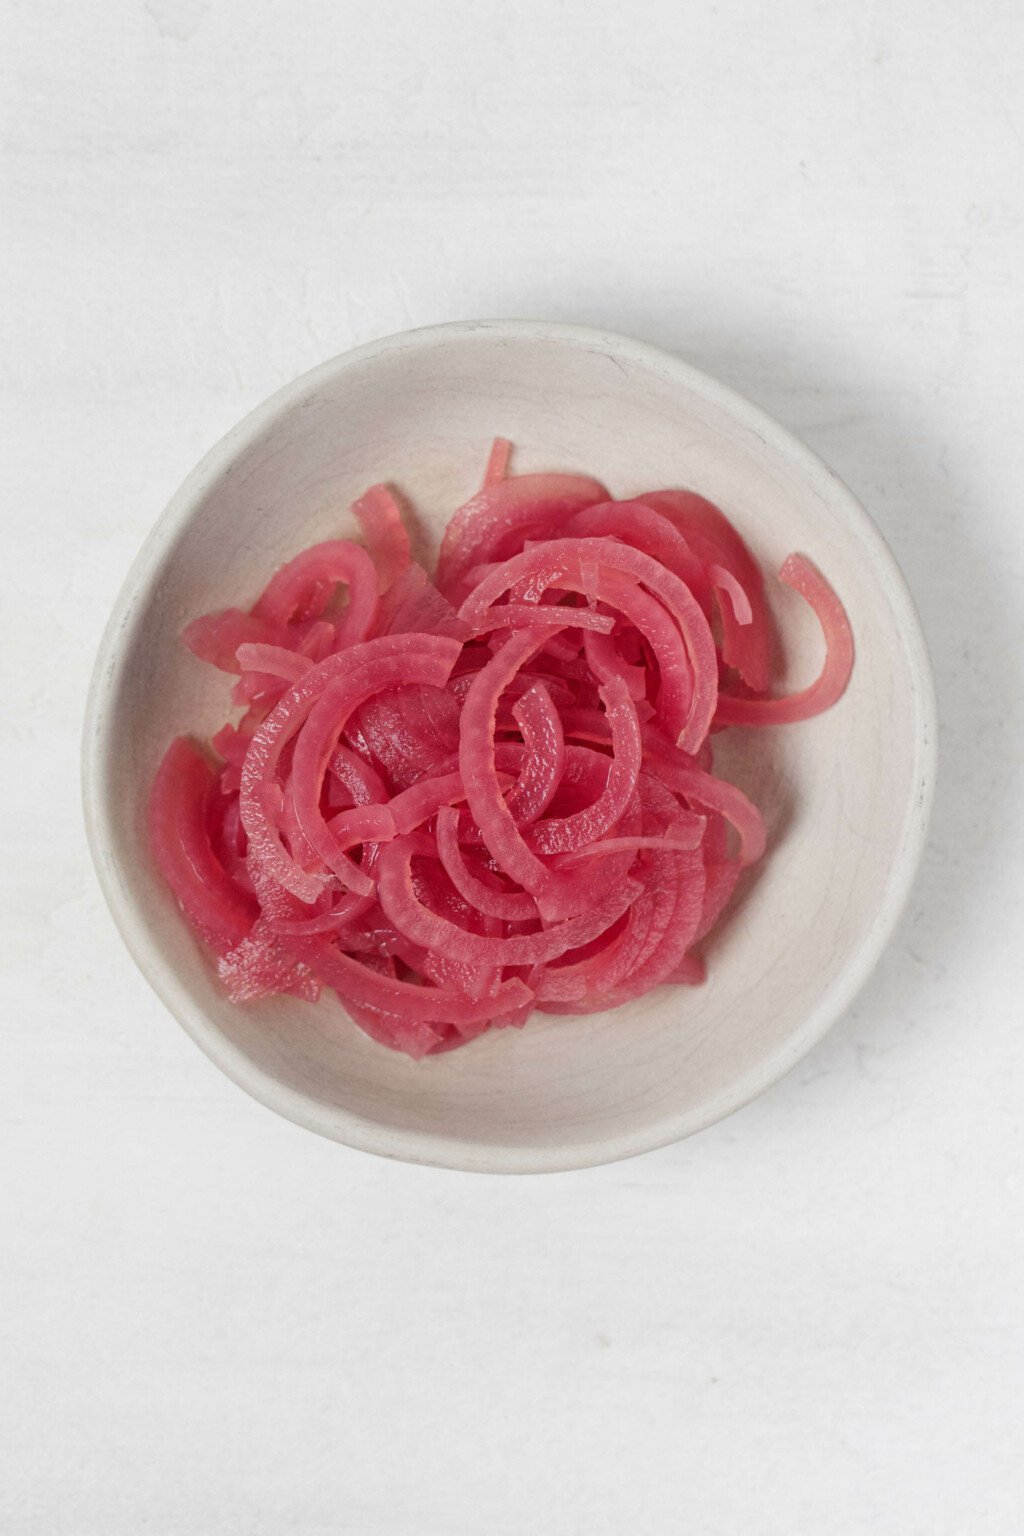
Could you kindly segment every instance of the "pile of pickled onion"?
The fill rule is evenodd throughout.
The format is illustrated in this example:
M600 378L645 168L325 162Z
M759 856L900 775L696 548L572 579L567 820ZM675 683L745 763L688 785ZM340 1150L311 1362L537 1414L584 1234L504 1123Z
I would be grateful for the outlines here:
M230 698L240 713L201 749L185 736L172 742L157 773L150 804L151 839L159 866L192 925L213 952L228 996L241 1003L282 992L313 1000L330 988L356 1024L377 1041L417 1058L461 1045L487 1030L523 1025L532 1011L570 1015L611 1008L665 983L699 984L705 974L698 948L766 843L761 815L739 789L713 774L711 738L717 728L798 722L831 706L844 691L854 659L850 627L840 601L808 559L790 555L779 576L811 605L824 632L825 658L818 680L796 695L771 694L777 640L761 574L741 537L718 509L691 491L665 490L615 502L598 481L578 475L508 474L509 444L496 441L481 491L451 517L433 579L413 560L400 502L386 485L375 485L353 506L366 544L333 539L303 551L276 573L250 610L231 608L195 620L182 636L195 655L236 678Z

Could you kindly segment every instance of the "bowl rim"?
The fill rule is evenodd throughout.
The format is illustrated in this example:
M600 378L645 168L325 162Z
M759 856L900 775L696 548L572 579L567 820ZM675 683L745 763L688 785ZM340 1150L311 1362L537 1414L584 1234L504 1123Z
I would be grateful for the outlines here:
M105 901L132 959L166 1007L208 1057L249 1096L296 1124L356 1149L407 1162L472 1172L513 1173L570 1171L617 1161L671 1144L717 1123L770 1088L816 1045L845 1012L879 960L906 906L925 844L934 796L937 761L936 699L931 664L917 608L894 555L866 509L824 461L771 416L726 385L665 350L609 330L561 322L495 319L448 322L388 335L328 359L277 390L222 436L185 478L148 535L125 578L101 637L87 697L82 737L82 798L88 846ZM793 466L845 520L868 551L899 623L915 693L913 802L881 903L845 969L776 1052L696 1108L665 1116L639 1129L564 1146L486 1144L440 1133L398 1129L313 1098L286 1085L256 1065L219 1032L148 935L111 852L117 807L108 789L113 737L111 708L124 676L128 643L141 624L170 549L215 481L276 419L327 380L383 354L475 339L561 343L650 369L681 384L737 421Z

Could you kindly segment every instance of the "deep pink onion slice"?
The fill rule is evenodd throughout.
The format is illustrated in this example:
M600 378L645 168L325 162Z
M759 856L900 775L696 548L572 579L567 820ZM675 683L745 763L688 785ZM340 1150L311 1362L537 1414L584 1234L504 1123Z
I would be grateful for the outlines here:
M289 636L297 641L297 652L315 662L322 660L335 649L337 641L337 631L334 624L326 620L318 619L289 627Z
M346 925L364 914L372 904L372 898L346 890L335 901L307 918L274 918L269 920L269 925L274 932L284 937L323 934L333 934L340 937L341 931Z
M708 585L707 574L682 535L670 520L649 505L646 498L623 502L605 502L578 513L562 527L562 536L616 538L647 554L683 580L702 604L707 617L711 613L705 596Z
M821 626L826 646L826 657L820 676L809 687L787 697L764 699L742 699L721 695L716 713L716 723L724 725L776 725L800 722L820 713L838 702L845 691L852 671L854 656L853 634L844 607L828 582L804 556L795 554L788 557L779 571L780 580L803 596L815 612Z
M320 983L311 970L291 953L285 941L273 930L272 921L264 912L260 914L248 935L235 947L219 959L217 970L219 979L231 1001L237 1003L251 1003L279 993L296 996L305 1001L316 1001L320 993Z
M705 874L700 852L670 849L665 843L644 853L647 866L640 895L629 911L626 923L612 943L564 966L549 967L543 975L532 973L530 980L537 993L537 1004L542 1011L558 1013L586 1013L622 1004L666 980L695 938L704 908ZM677 815L673 794L648 772L643 773L640 786L645 828L651 833Z
M329 758L328 771L342 783L356 805L383 804L390 798L387 786L370 763L346 746L339 744Z
M714 928L733 895L742 871L738 862L729 860L721 862L709 862L706 866L706 887L700 922L693 938L693 943L698 943Z
M618 571L599 569L596 578L596 591L604 603L618 610L626 622L634 627L636 638L657 664L657 709L673 739L678 739L686 729L694 703L694 675L682 633L663 603L639 586L631 576Z
M231 881L248 895L255 895L248 875L247 854L247 839L240 820L237 793L227 793L218 785L217 791L208 797L206 804L206 823L212 849L217 862L221 865Z
M501 973L499 968L463 963L432 951L425 951L422 968L424 977L438 987L451 987L462 992L471 999L494 998L501 984Z
M686 821L677 820L662 833L646 836L610 837L593 842L574 852L562 855L559 860L559 868L565 868L588 859L626 852L636 852L649 850L671 852L688 852L700 847L705 824L704 818L693 817Z
M723 628L723 661L739 671L745 683L758 694L764 692L769 684L775 641L775 626L765 595L762 574L743 539L718 508L695 492L671 490L644 494L640 499L672 521L709 573L715 565L729 571L741 587L751 608L751 621L741 625L731 602L719 604Z
M676 967L664 978L667 983L695 986L701 985L706 981L707 969L705 962L701 957L693 954L686 954Z
M363 531L370 559L376 568L379 590L384 593L411 564L411 546L401 508L392 489L387 484L376 484L368 489L351 507Z
M456 988L438 987L424 981L406 981L396 976L388 951L404 953L416 970L421 953L407 949L382 916L376 924L369 913L364 920L371 947L362 946L358 959L344 951L337 939L297 934L285 940L272 936L305 971L311 972L318 982L335 990L348 1011L365 1028L369 1016L377 1020L378 1029L369 1031L383 1043L416 1056L425 1054L435 1033L441 1039L451 1027L471 1029L477 1023L486 1025L493 1013L519 1010L530 1005L531 993L519 978L503 982L494 997L472 999ZM281 921L299 915L303 909L297 899L279 887L262 883L266 880L258 871L254 878L261 884L265 915Z
M435 773L458 751L458 708L455 700L442 689L411 684L404 684L376 694L361 706L356 717L361 736L390 782L393 791L405 788L424 775Z
M434 1023L362 1004L338 990L338 995L350 1017L371 1039L384 1046L400 1051L416 1062L446 1047L451 1049L465 1038L457 1032L452 1040L452 1026L441 1022ZM486 1021L481 1021L480 1028L486 1028Z
M396 711L401 714L406 735L416 756L416 766L420 776L428 767L435 772L438 760L457 754L459 733L460 707L449 687L437 688L432 686L408 685L379 696L379 701L393 718Z
M704 876L698 853L676 854L677 860L688 860L688 867L673 880L655 879L645 884L631 912L627 929L606 953L595 955L570 968L547 967L542 977L536 977L536 1005L541 1012L576 1015L617 1007L667 981L685 958L686 948L697 939L701 914ZM660 852L653 857L661 861L671 856Z
M366 878L344 854L359 842L386 839L394 835L394 819L389 806L368 806L342 813L327 824L320 806L324 777L341 733L355 708L374 694L402 682L443 684L447 679L453 656L446 654L373 656L368 662L350 662L348 672L327 685L300 728L293 759L291 779L292 792L299 823L308 840L330 870L350 888L367 895Z
M600 796L591 805L569 816L548 818L535 823L528 833L528 843L537 852L546 855L577 851L606 834L624 814L636 789L643 755L642 738L636 710L625 683L614 676L600 690L611 732L612 755L609 764L606 784Z
M216 787L216 774L188 738L180 737L171 743L158 769L149 805L149 828L152 848L161 872L193 923L216 953L227 953L247 935L258 912L255 903L228 875L213 853L207 823L207 804Z
M612 1006L620 1006L662 984L684 959L687 949L696 939L702 914L705 883L705 871L698 852L675 853L676 898L670 919L650 953L633 967L618 985L609 1000ZM674 856L666 852L652 855L654 859L669 859Z
M565 740L560 716L547 687L542 683L535 683L512 706L513 718L520 731L526 751L518 778L506 797L507 810L518 828L529 826L547 809L558 788L565 766ZM610 733L606 718L602 713L601 718Z
M589 633L584 636L584 648L587 660L594 674L600 681L605 682L614 677L619 679L626 687L634 702L638 702L646 697L648 677L644 668L626 661L617 647L610 633Z
M348 540L331 540L306 549L277 571L253 607L252 616L272 624L285 625L297 619L320 619L337 584L347 585L350 602L337 629L339 646L354 644L368 637L377 614L378 574L367 552Z
M606 500L607 492L599 482L580 475L522 475L487 486L456 512L447 525L438 560L437 584L441 591L453 596L466 574L474 565L501 560L521 549L525 539L548 537L572 515L587 506Z
M701 850L673 852L666 846L648 853L652 871L651 886L661 890L674 889L674 903L671 918L658 939L621 979L614 993L617 1005L642 995L653 987L662 984L681 962L696 937L703 914L706 892L706 864ZM671 792L653 775L646 773L641 778L641 796L648 828L664 823L670 828L678 823Z
M463 707L459 765L467 800L487 848L501 869L521 887L537 898L542 914L551 919L579 911L586 903L586 894L578 884L554 873L526 843L502 795L495 758L495 732L498 701L508 684L541 643L536 632L514 633L488 664L475 676Z
M757 809L737 786L716 778L698 768L678 764L656 753L649 753L647 759L648 764L666 786L682 796L689 803L717 812L734 826L740 841L739 864L745 868L758 861L764 853L766 838L764 823Z
M468 631L449 601L433 584L422 566L413 563L401 573L380 600L376 629L379 634L424 633L466 639Z
M245 734L240 728L227 724L214 734L211 740L211 746L228 764L241 768L252 734L256 727L254 722L251 730Z
M242 669L237 659L237 653L240 646L247 643L266 644L279 644L281 639L281 627L267 620L244 612L237 608L230 608L205 615L189 623L181 634L182 641L198 658L226 672L238 674Z
M344 1000L391 1014L406 1021L464 1023L489 1020L496 1011L505 1012L530 1003L531 994L527 986L517 977L502 983L496 995L475 1000L456 990L408 982L382 975L340 950L335 944L309 939L294 941L294 947L323 983L337 991Z

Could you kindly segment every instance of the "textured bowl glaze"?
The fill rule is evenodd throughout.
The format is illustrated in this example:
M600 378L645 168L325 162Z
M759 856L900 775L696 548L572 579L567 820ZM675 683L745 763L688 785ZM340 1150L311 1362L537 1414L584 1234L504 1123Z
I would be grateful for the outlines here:
M101 645L88 706L84 748L85 816L94 859L111 910L132 955L163 1001L211 1059L254 1097L297 1123L352 1146L398 1158L484 1172L546 1171L601 1163L662 1145L707 1126L754 1097L800 1059L842 1013L880 955L905 902L924 841L934 778L934 700L929 663L914 607L895 561L865 511L823 463L759 410L674 357L623 337L557 324L496 321L442 326L390 337L328 362L283 389L228 434L189 476L154 529L127 579ZM191 657L176 639L185 621L212 608L250 600L279 563L312 541L355 532L347 505L368 483L386 477L406 490L420 516L419 554L428 561L450 512L478 486L490 438L499 433L516 442L515 469L583 470L602 478L616 497L662 486L690 486L722 505L771 576L789 551L803 551L825 571L847 605L858 654L848 694L830 713L802 725L719 736L715 763L756 799L767 819L770 850L707 947L709 978L704 988L663 988L622 1009L584 1019L536 1019L418 1065L374 1043L349 1022L330 996L314 1007L284 998L236 1008L221 995L212 967L155 870L145 831L145 800L159 758L173 733L213 729L226 717L226 680ZM768 579L787 649L789 688L808 682L820 665L820 631L800 600Z

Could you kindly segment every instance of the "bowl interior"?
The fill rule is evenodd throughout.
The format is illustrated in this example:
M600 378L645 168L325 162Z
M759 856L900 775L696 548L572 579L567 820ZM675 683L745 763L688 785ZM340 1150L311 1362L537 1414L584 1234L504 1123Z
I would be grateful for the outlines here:
M644 1149L709 1123L759 1091L813 1044L862 980L891 926L916 862L929 788L930 684L916 619L890 555L857 504L827 470L763 417L673 359L619 339L553 328L497 325L418 332L326 365L277 396L221 443L183 486L133 570L100 659L87 738L87 811L94 850L109 899L135 957L172 1010L214 1059L249 1091L292 1118L344 1141L388 1154L471 1167L518 1169L571 1166ZM848 606L858 657L849 692L835 710L802 726L720 735L715 763L754 797L768 820L770 851L707 948L709 979L703 988L666 988L617 1011L581 1019L533 1019L525 1030L485 1036L465 1049L416 1064L371 1042L327 998L315 1007L286 999L235 1008L220 993L213 970L155 871L145 833L145 800L158 760L172 734L213 730L226 719L228 681L193 659L176 639L186 621L213 608L250 601L277 564L314 540L355 532L347 505L372 480L398 483L416 508L421 555L428 559L451 511L477 488L490 439L499 432L516 443L514 468L581 470L600 476L617 497L666 486L692 486L724 507L770 574L792 549L807 553L827 574ZM789 687L809 681L820 665L821 635L801 601L769 580L786 644Z

